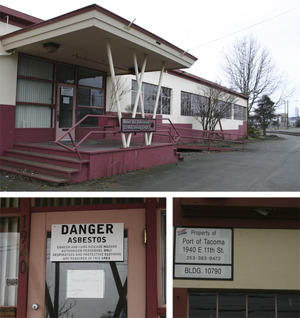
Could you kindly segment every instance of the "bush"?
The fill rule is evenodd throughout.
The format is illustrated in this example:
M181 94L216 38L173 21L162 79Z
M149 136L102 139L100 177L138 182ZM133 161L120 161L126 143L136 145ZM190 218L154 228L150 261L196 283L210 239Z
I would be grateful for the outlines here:
M261 130L258 129L254 127L250 127L248 130L248 136L252 137L256 137L261 134Z
M296 123L296 127L300 127L300 119L298 119Z

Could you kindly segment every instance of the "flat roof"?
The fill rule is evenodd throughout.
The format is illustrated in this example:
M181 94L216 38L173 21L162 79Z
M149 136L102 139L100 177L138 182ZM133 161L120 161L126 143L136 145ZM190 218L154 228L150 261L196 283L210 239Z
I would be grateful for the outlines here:
M23 28L34 24L42 22L43 20L21 12L15 10L2 5L0 5L0 22L2 22L7 23L7 16L8 18L8 23Z
M248 97L245 95L241 93L235 91L213 82L187 72L180 70L169 70L168 73L185 79L188 80L207 86L216 88L228 93L244 99L248 100Z
M162 61L165 61L166 69L177 69L190 67L197 59L197 58L179 48L165 40L133 23L128 27L131 22L95 4L88 6L45 21L41 21L11 33L5 35L0 38L6 51L16 50L19 52L56 60L72 64L83 64L88 67L99 69L109 72L105 43L105 39L109 39L111 43L116 69L116 74L127 74L133 66L132 49L136 50L140 67L141 67L144 55L147 54L148 59L146 71L155 71L160 70ZM53 42L59 44L60 48L54 55L47 54L43 48L43 44L47 42Z

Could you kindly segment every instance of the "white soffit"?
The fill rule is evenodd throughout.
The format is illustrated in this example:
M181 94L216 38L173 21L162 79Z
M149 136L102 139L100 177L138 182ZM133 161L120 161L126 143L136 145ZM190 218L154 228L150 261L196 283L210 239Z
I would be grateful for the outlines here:
M183 51L145 30L133 25L128 28L129 22L97 6L95 5L43 22L7 35L2 38L2 42L6 51L15 50L20 52L68 63L75 64L98 69L104 71L109 72L106 48L105 39L110 39L114 61L116 69L116 74L126 74L133 66L132 49L136 49L139 65L141 67L144 54L148 54L148 59L146 71L155 71L160 70L162 61L165 61L165 69L172 69L189 68L197 59L189 54L183 54ZM49 54L43 48L43 43L52 42L57 43L61 46L57 52Z

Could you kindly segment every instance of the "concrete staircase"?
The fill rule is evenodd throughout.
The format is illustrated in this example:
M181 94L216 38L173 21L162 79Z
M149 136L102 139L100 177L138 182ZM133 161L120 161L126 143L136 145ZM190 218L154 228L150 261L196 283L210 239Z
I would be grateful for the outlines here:
M13 173L48 182L55 184L78 182L86 180L89 162L89 160L84 159L82 160L78 159L73 153L58 153L53 150L45 149L27 145L16 144L13 149L6 150L4 154L0 159L0 170Z

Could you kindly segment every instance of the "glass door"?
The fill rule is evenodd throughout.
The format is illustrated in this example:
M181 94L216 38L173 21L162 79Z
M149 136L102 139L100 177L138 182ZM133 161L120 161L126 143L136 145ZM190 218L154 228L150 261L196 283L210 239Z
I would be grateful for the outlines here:
M58 88L57 90L58 94L57 99L58 103L57 110L56 139L58 139L66 133L75 123L76 98L76 86L69 84L58 84ZM62 139L70 139L69 135L67 135ZM75 131L72 131L72 136L74 139Z
M51 233L48 234L47 243L46 275L45 310L45 318L62 317L82 318L95 317L127 317L127 269L128 263L127 240L127 231L124 231L124 260L121 262L50 262Z
M27 312L27 318L57 317L72 318L145 317L146 305L146 251L143 236L145 225L145 209L127 209L113 210L91 210L33 213L31 217L31 224L28 289ZM75 231L91 231L88 233L102 233L102 224L107 225L106 230L107 245L101 247L101 243L96 238L93 244L89 246L85 246L90 237L97 237L93 234L81 234ZM57 240L54 230L60 228L61 235L66 236L68 240L73 237L77 238L77 243L71 242L77 254L72 250L72 256L67 247L68 243L62 243L62 237ZM107 239L111 229L111 223L115 228L118 224L122 224L121 230L116 233L123 243L114 243ZM105 258L108 252L117 253L117 249L113 244L123 247L123 257ZM57 247L64 256L70 259L56 259L57 254L50 250L53 246ZM79 250L79 244L80 234L83 238L82 247L88 253L96 253L87 255ZM102 259L94 258L103 252ZM68 224L68 234L64 235ZM71 257L81 257L79 261ZM105 247L109 250L99 250Z

